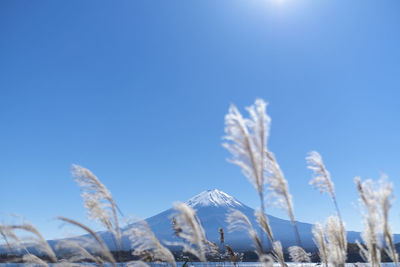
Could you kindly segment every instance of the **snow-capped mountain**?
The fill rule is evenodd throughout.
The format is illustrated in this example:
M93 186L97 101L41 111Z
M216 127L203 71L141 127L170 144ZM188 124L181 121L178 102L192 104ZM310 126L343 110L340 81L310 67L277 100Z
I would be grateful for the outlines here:
M206 232L208 240L219 244L219 227L223 228L225 233L225 244L228 244L236 250L253 250L253 245L246 231L229 233L227 230L228 226L226 220L226 216L234 209L240 210L248 217L253 226L259 233L262 232L259 228L254 214L254 210L222 191L215 189L202 192L185 202L195 210ZM176 241L177 239L172 230L172 217L177 213L172 208L146 219L147 223L154 233L162 242L169 241ZM296 244L294 231L290 221L268 215L268 217L275 239L280 241L285 248ZM315 249L315 245L313 241L312 228L313 224L297 222L297 226L301 237L303 247L307 249ZM111 250L115 249L112 237L108 231L98 233ZM361 241L359 232L349 231L347 234L348 242L354 243L357 239ZM128 237L124 236L122 240L123 249L129 250L131 246ZM265 248L269 248L269 244L266 234L263 239ZM53 248L58 242L58 240L53 240L49 242ZM400 235L396 234L394 237L396 243L400 241ZM132 224L121 230L125 230L136 225ZM73 239L78 239L82 237L77 237Z
M239 250L253 250L253 245L247 232L236 232L228 233L227 228L226 216L234 209L240 210L248 217L255 229L261 233L254 215L255 210L247 206L226 193L217 189L204 191L185 202L195 210L207 234L209 240L218 244L219 240L219 235L218 228L223 227L225 234L225 243ZM147 219L146 220L152 230L160 240L169 241L176 240L172 229L171 220L175 213L174 209L169 209L165 211ZM294 232L291 221L282 219L268 215L268 218L273 232L275 240L280 240L284 247L288 247L296 244ZM296 222L299 231L303 246L309 249L315 249L312 232L312 224L300 222ZM348 242L354 243L357 239L361 240L359 232L347 231ZM265 248L269 246L268 240L266 235L264 235ZM396 242L400 242L400 234L394 236Z
M185 202L185 203L193 208L212 206L217 207L224 207L235 208L239 206L243 206L244 205L231 196L217 189L213 189L215 190L210 190L204 191Z
M230 245L237 250L253 250L252 242L246 231L238 232L228 233L227 228L226 216L234 209L240 210L248 217L254 227L258 232L262 232L259 228L254 214L255 210L249 207L222 191L216 189L204 191L185 202L195 210L207 234L209 240L218 244L219 240L219 234L218 229L223 227L225 234L225 243ZM163 241L176 241L177 239L174 235L171 221L176 211L172 209L169 209L145 220L158 238ZM294 231L290 221L267 215L273 232L275 240L280 240L284 247L288 247L296 244ZM315 245L313 241L312 228L313 224L297 222L298 227L303 246L310 249L314 249ZM348 242L355 242L356 239L361 240L359 232L348 231ZM269 243L266 235L263 237L265 248L269 247ZM124 238L123 243L125 248L129 248L129 241ZM400 242L400 235L395 235L396 242ZM103 238L110 240L106 233Z

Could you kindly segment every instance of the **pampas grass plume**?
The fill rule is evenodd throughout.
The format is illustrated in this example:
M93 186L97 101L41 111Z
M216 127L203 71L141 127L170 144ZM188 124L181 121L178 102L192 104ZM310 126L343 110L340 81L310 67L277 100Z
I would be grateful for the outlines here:
M82 191L82 196L89 214L89 218L97 220L101 223L117 238L118 246L115 244L117 249L121 247L121 236L117 212L117 206L110 192L91 171L78 165L72 165L72 174Z
M289 254L289 255L292 261L294 262L298 262L302 263L306 262L307 263L311 262L310 258L311 254L306 252L302 247L296 246L292 246L288 248Z
M153 259L157 261L168 262L174 267L176 266L176 263L174 257L170 251L165 247L159 241L151 230L146 221L137 222L129 229L123 234L127 235L132 243L132 247L134 251L133 254L136 255L141 255L141 253L146 252L150 253Z

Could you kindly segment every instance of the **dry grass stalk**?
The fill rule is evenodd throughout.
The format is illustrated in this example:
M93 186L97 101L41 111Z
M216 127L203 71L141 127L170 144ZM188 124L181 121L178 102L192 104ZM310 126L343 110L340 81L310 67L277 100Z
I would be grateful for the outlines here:
M334 184L331 179L330 173L326 168L323 162L321 155L316 151L311 151L306 158L308 165L308 169L312 170L314 174L314 178L310 181L310 185L317 189L322 193L327 193L330 195L335 207L339 220L343 222L337 202L335 193Z
M175 234L178 238L179 236L179 235L182 231L182 227L181 229L179 225L178 225L175 217L173 217L172 220L172 227L174 232L174 236Z
M49 267L49 264L38 257L32 254L27 254L23 256L23 260L27 265L31 265L30 264L34 266L38 265L40 266Z
M73 225L78 227L82 229L91 235L96 241L99 245L101 249L100 251L101 255L115 267L117 267L116 261L112 254L101 238L97 234L96 232L95 232L87 226L72 219L71 219L64 217L59 216L56 218L62 221Z
M223 230L224 229L220 227L219 229L220 239L220 243L223 244L225 240L225 235Z
M230 142L222 144L233 156L231 162L239 166L245 176L255 187L259 195L263 198L264 189L266 182L264 174L265 170L266 160L265 156L266 152L266 144L269 131L270 119L265 112L266 104L263 100L257 99L255 105L247 108L252 118L248 119L244 118L235 105L230 105L229 112L225 117L225 131L226 135L224 139Z
M362 236L366 247L360 245L360 249L363 256L374 265L379 266L380 262L380 250L382 245L380 238L381 234L385 243L384 250L397 267L399 259L395 247L392 232L389 223L389 211L392 206L393 196L393 187L392 183L388 182L386 176L383 174L379 181L376 183L369 179L361 183L360 178L356 177L355 180L360 196L360 202L364 205L366 212L364 215L366 228Z
M308 169L312 170L314 174L313 178L310 182L311 185L322 193L327 193L330 195L335 207L336 211L338 217L330 216L327 221L325 232L326 232L326 241L322 226L318 224L313 228L314 239L319 249L319 253L322 261L326 264L329 262L336 266L344 266L346 261L347 247L346 231L344 225L336 199L334 186L329 172L324 165L321 155L315 151L311 151L306 158L308 165Z
M271 120L266 111L267 103L258 98L253 105L247 108L250 118L244 118L235 106L231 105L228 113L225 117L225 139L230 142L222 144L233 156L231 162L241 167L243 173L247 178L256 188L260 198L262 212L265 213L264 202L264 189L266 184L268 184L268 189L271 193L268 196L274 200L274 204L284 209L288 214L295 231L297 243L301 246L301 240L294 217L292 198L289 192L288 184L272 152L267 149L267 141L269 134ZM269 236L272 243L274 240Z
M380 208L382 219L382 228L384 240L386 245L385 250L387 254L395 264L396 267L400 266L399 265L399 258L396 250L390 225L389 224L389 212L392 206L393 198L393 184L387 181L387 178L384 174L379 181L379 186L377 194L378 196L378 204Z
M274 259L271 255L267 254L263 254L263 256L262 254L260 258L259 256L259 261L260 261L262 265L260 266L265 267L273 267Z
M5 242L7 247L11 254L15 255L14 249L15 245L14 243L16 242L20 243L20 241L19 239L11 229L6 225L0 224L0 234ZM10 241L13 240L14 240L14 242Z
M281 266L282 267L287 267L287 264L285 262L283 250L282 245L280 241L275 241L273 244L273 249L272 254L275 260L279 262Z
M188 252L195 256L201 261L206 262L206 253L215 253L215 249L214 245L207 240L204 230L194 210L186 204L181 202L174 203L174 208L177 212L173 218L173 226L178 237L182 239L185 242L171 242L167 244L172 245L182 246L184 252ZM218 247L216 249L218 252Z
M356 177L354 180L358 190L360 203L365 207L366 213L364 213L364 222L365 228L361 236L364 242L364 245L362 245L357 241L360 250L360 254L363 258L363 259L371 264L371 267L380 267L380 263L381 257L380 250L381 244L379 236L380 216L377 205L377 196L374 190L375 185L373 181L369 179L361 183L360 177Z
M304 249L298 246L292 246L288 248L289 254L289 255L292 261L294 262L307 263L311 262L310 258L311 254L306 252Z
M0 225L0 232L7 244L7 246L11 253L15 255L15 249L22 248L24 253L22 260L28 265L35 265L48 266L48 263L36 256L29 252L29 251L25 246L26 243L29 243L34 246L35 250L40 252L47 256L52 263L57 263L58 261L56 256L53 250L46 241L38 230L30 223L25 221L25 222L21 224L5 225ZM23 240L20 239L14 231L22 231L30 233L32 236L27 237ZM12 243L10 242L12 239Z
M110 192L91 171L78 165L72 165L72 171L73 177L80 187L82 192L82 196L89 214L89 218L99 221L102 224L116 237L118 244L115 244L116 249L121 249L121 235L117 212L117 206Z
M31 254L27 249L21 239L16 235L14 231L15 229L8 225L1 224L0 227L0 233L6 243L8 249L12 255L17 256L17 252L19 252L22 248L22 250L25 255L29 255ZM26 258L27 261L30 258Z
M234 252L233 250L229 245L225 245L227 252L229 256L230 260L234 265L235 267L237 262L238 261L237 256Z
M247 216L245 214L238 210L232 210L228 215L226 219L226 220L229 225L228 226L228 231L230 232L239 231L243 231L247 232L252 240L256 250L255 251L259 257L264 254L264 251L262 243L251 223Z
M327 220L326 225L326 230L325 228L327 243L327 250L329 251L328 256L328 262L332 263L335 266L340 267L344 267L347 257L347 237L345 228L342 222L338 217L334 216L330 216Z
M323 226L319 223L316 223L313 227L312 232L314 237L313 239L314 241L317 246L319 252L319 256L321 260L321 262L326 266L324 267L328 267L328 252L327 245L325 237L324 230Z
M267 143L270 125L270 118L266 113L266 108L267 104L261 99L257 99L254 105L247 108L250 118L244 118L234 104L230 106L228 114L225 117L225 130L226 136L223 138L229 142L222 144L232 155L230 162L239 166L245 176L256 189L259 196L261 207L261 212L265 214L265 206L264 202L266 181L267 151ZM266 215L264 221L268 226L268 232L271 232L268 220ZM268 236L273 243L272 235L268 235Z
M271 242L274 242L274 238L271 227L270 227L268 219L266 215L261 211L256 211L255 214L258 223L262 230L266 233L269 238Z
M225 117L225 139L229 142L222 145L233 155L231 162L241 167L242 171L245 176L255 187L259 195L261 203L261 212L265 214L264 201L264 188L267 183L270 193L270 197L274 199L274 203L285 210L288 214L295 231L295 236L298 244L301 246L301 240L294 217L292 198L289 191L287 182L272 152L268 151L267 146L267 141L269 134L271 118L266 114L266 108L267 104L261 99L257 99L254 105L247 108L251 118L244 118L235 106L231 105L228 113ZM266 231L271 242L274 241L271 229L267 217L264 215L267 227L263 227Z
M94 262L95 263L100 266L104 266L104 262L100 257L92 255L89 251L78 242L71 240L65 239L59 241L56 246L56 250L59 250L64 251L68 250L68 251L73 254L69 256L68 261L71 262L76 262L85 260L89 260ZM80 243L85 243L87 247L91 246L92 251L95 246L95 244L89 239L83 241Z
M292 198L291 194L289 193L288 182L284 177L283 173L272 152L267 152L267 159L268 157L267 166L267 170L269 174L267 177L268 185L269 185L268 190L271 192L269 196L270 198L274 199L274 205L278 206L286 211L289 217L295 232L296 241L299 246L302 246L301 238L300 237L294 217Z
M154 261L169 262L173 267L177 266L174 257L170 251L165 247L159 241L149 227L146 221L139 221L134 224L131 228L127 230L124 234L128 235L129 238L132 243L132 247L134 250L133 255L139 255L144 252L148 252Z
M46 254L49 258L51 262L55 263L57 262L57 258L54 252L47 242L40 233L33 225L28 222L18 225L12 225L8 226L10 230L22 230L30 233L34 236L31 241L33 241L35 245L35 249L36 249ZM27 259L34 259L34 257L32 257L28 256Z
M335 197L334 183L331 180L329 171L326 168L323 162L321 155L316 151L311 151L306 158L306 160L308 164L307 168L313 171L314 175L314 178L310 181L310 185L315 186L313 187L317 189L322 193L328 192L334 200Z

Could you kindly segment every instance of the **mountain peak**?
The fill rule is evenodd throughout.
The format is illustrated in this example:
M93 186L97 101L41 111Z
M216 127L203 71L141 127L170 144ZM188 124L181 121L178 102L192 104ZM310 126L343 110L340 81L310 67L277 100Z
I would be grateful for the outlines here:
M229 195L224 192L217 189L214 189L210 190L204 191L188 200L186 204L192 207L202 206L202 207L206 206L225 207L232 207L243 206L243 204L236 200L236 199Z

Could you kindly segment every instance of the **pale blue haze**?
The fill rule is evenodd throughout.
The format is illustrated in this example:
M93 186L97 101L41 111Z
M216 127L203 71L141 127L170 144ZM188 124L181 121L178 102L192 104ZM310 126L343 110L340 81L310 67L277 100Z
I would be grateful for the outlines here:
M145 218L171 207L174 201L188 199L204 190L218 188L251 207L259 206L255 191L242 175L239 168L225 162L229 154L221 147L225 115L231 102L242 108L252 104L257 96L269 102L268 111L272 118L270 148L275 154L289 182L294 201L296 219L306 222L322 221L334 211L328 196L321 195L307 184L311 177L305 163L306 153L315 149L321 153L336 185L338 201L348 228L354 230L362 230L353 180L354 175L378 179L381 171L385 171L397 187L396 194L400 196L400 14L400 2L396 0L377 1L367 0L208 0L66 1L14 1L2 0L0 7L0 221L7 221L9 213L23 215L38 227L47 238L61 237L63 233L54 217L61 215L87 222L78 189L69 172L71 164L76 163L91 169L111 191L124 213ZM400 233L400 202L396 202L391 215L395 232ZM286 215L279 210L268 208L270 214L287 219Z

